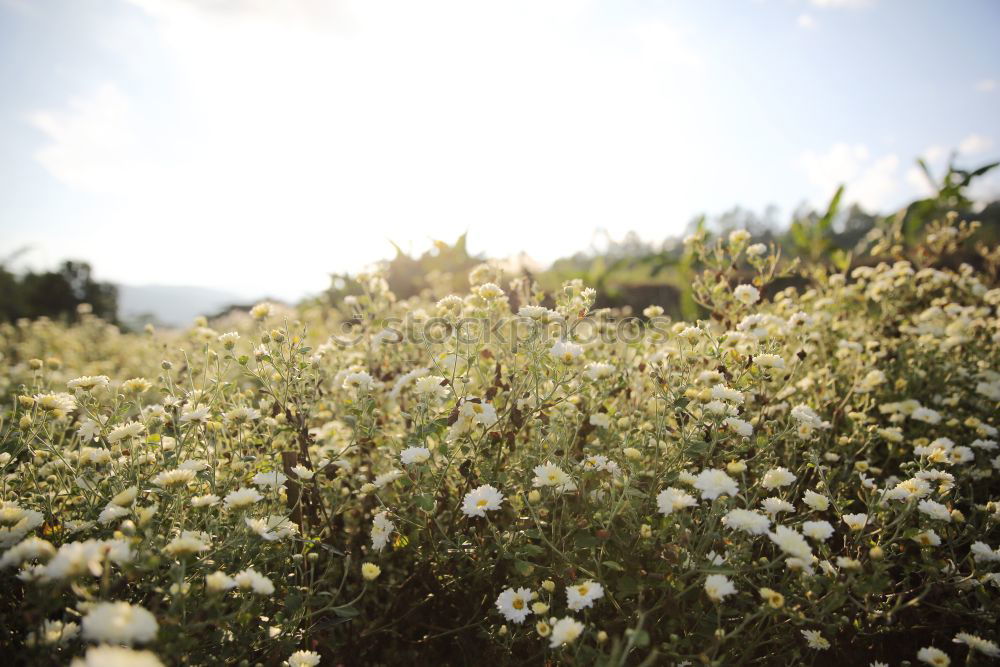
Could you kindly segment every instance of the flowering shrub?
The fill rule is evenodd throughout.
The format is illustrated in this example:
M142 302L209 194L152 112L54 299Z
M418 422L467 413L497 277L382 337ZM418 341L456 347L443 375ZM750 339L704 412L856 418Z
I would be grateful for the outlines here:
M980 267L947 267L947 255L971 230L941 224L906 261L890 236L871 239L881 260L859 261L846 274L788 264L741 232L724 239L691 238L688 249L703 270L693 288L707 321L670 324L653 305L640 322L593 310L594 292L573 281L548 298L524 278L506 282L490 264L472 271L469 294L396 300L378 271L357 277L364 296L348 298L340 309L311 307L292 312L262 303L244 320L198 324L188 331L124 334L91 315L70 328L43 319L0 328L2 419L0 539L0 638L23 663L67 665L251 664L466 662L607 664L870 662L985 660L1000 654L1000 499L997 409L1000 398L1000 289L994 286L1000 254L982 249ZM795 274L800 286L776 291L774 281Z

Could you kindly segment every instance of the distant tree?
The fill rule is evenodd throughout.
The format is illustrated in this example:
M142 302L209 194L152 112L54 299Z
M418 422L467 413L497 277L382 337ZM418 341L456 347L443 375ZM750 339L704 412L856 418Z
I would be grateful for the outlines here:
M89 304L94 314L110 322L117 322L118 292L116 285L94 281L90 265L85 262L68 260L63 262L58 270L40 273L30 272L20 276L10 271L6 265L10 258L0 264L0 320L11 321L24 317L35 319L44 316L54 319L74 321L78 316L78 307L82 304Z

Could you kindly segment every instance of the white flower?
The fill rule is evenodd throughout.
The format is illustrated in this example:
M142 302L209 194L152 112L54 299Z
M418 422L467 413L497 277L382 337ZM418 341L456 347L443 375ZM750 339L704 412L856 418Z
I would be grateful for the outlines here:
M129 514L129 510L123 507L109 503L101 512L98 517L98 522L105 525L125 516Z
M785 369L785 361L781 356L772 354L760 354L753 357L753 363L759 367L765 368Z
M234 581L239 588L245 590L251 590L255 593L263 595L270 595L274 593L275 588L272 582L265 576L259 573L252 568L247 568L233 577Z
M754 535L760 535L764 534L768 531L771 521L768 517L754 511L743 509L733 509L722 517L722 523L732 529L737 530Z
M729 388L721 384L716 384L710 391L711 398L718 400L726 401L740 405L744 403L745 398L743 393Z
M845 514L842 518L845 524L853 531L860 531L866 526L868 518L867 514L861 513L855 514Z
M737 495L739 490L737 482L730 477L725 471L718 469L705 469L695 478L694 487L702 492L700 496L704 499L713 500L724 494L731 496Z
M659 493L656 498L657 506L659 512L664 515L669 515L674 511L697 505L697 500L692 496L680 489L673 487L669 487Z
M5 501L0 504L0 547L6 547L16 543L25 537L29 532L43 523L44 515L38 511L21 508L16 502Z
M946 653L934 647L923 647L917 653L917 659L935 667L948 667L950 664L950 659Z
M609 428L611 421L610 416L606 413L596 413L589 416L589 423L592 425L603 428Z
M556 648L565 644L571 643L577 639L583 631L584 625L571 617L564 617L553 624L551 629L550 648Z
M829 506L829 499L825 496L810 490L806 490L803 496L803 502L815 511L825 511Z
M734 298L745 305L751 305L759 301L760 297L760 291L755 287L748 284L743 284L736 287L733 292Z
M427 397L430 400L439 400L444 399L447 395L449 390L444 378L440 376L428 375L417 379L414 385L414 390L418 395Z
M174 538L163 550L171 556L179 556L189 554L199 553L210 549L210 538L206 533L194 531L183 531L180 535Z
M547 461L543 464L535 467L533 471L536 475L533 479L533 487L539 487L551 486L563 492L576 490L576 484L568 474L556 465Z
M929 529L913 536L913 540L922 546L939 546L941 543L941 539L933 529Z
M921 406L914 409L910 416L913 419L934 425L939 423L941 420L941 415L937 411L927 408ZM931 649L936 651L938 649Z
M196 476L196 471L182 468L178 468L171 470L166 470L162 471L152 478L151 482L155 485L164 488L184 486L194 480Z
M113 444L124 439L137 437L144 432L145 427L142 423L133 421L112 429L106 438L109 443Z
M954 643L963 643L967 645L972 649L991 657L1000 657L1000 648L995 642L967 633L961 632L956 634L953 640Z
M970 548L974 561L979 562L1000 562L1000 548L994 550L982 541L977 541L972 544Z
M594 362L587 365L583 375L590 380L600 380L611 376L614 372L615 368L612 364L599 362Z
M751 235L747 230L741 229L731 231L728 237L730 245L742 245L751 239Z
M717 399L707 402L704 406L704 410L708 413L714 415L734 415L738 413L737 408L722 401ZM751 427L751 435L752 433L752 425ZM730 428L734 428L731 425Z
M486 511L499 510L504 498L503 494L494 487L487 484L479 487L467 493L463 500L462 509L463 513L469 517L485 517Z
M192 422L199 423L203 423L207 422L211 412L210 408L206 406L191 405L189 404L184 407L180 420L183 423Z
M588 580L583 582L566 588L567 604L571 610L578 611L592 606L594 601L604 596L604 590L602 585L591 580Z
M260 418L260 412L256 409L245 406L241 406L226 412L224 416L226 421L237 424L240 424L256 420Z
M790 415L800 423L814 429L822 429L829 428L830 424L822 420L815 411L807 406L799 404L791 409Z
M931 484L925 479L915 477L910 479L900 482L893 488L884 492L883 498L893 500L908 500L914 498L921 498L929 494L932 490Z
M286 482L287 476L277 470L267 472L262 472L255 475L251 480L253 484L259 487L276 489Z
M719 574L713 574L706 577L704 588L710 599L714 602L720 602L727 596L736 593L737 591L734 585L725 575Z
M580 464L585 470L595 470L616 473L620 470L617 463L609 459L605 456L599 454L586 457Z
M154 653L146 650L136 650L122 646L106 645L88 647L84 658L74 658L69 667L163 667L163 664Z
M794 512L794 506L789 502L777 497L770 497L763 500L761 504L767 513L773 516L781 512Z
M769 533L770 539L785 553L795 558L800 559L808 564L812 558L812 551L804 537L793 529L785 526L777 526L774 532Z
M123 540L91 540L79 542L68 542L61 545L56 553L40 573L47 579L58 580L71 578L87 574L96 577L104 573L105 561L121 564L131 561L133 556L129 544Z
M98 388L104 389L108 388L110 380L107 376L102 375L100 376L84 376L71 380L67 384L67 388L71 390L91 391Z
M222 571L217 571L211 574L205 576L207 590L213 592L222 592L236 588L237 584L235 580L227 575Z
M300 650L293 653L288 659L288 663L289 667L314 667L320 663L321 657L317 652L305 650Z
M205 494L207 495L196 496L191 498L191 505L196 508L214 506L219 502L220 498L214 494Z
M526 305L520 307L518 311L518 316L533 319L541 319L547 314L548 309L542 306L536 305Z
M923 499L918 504L918 510L936 520L948 522L952 520L950 511L945 505L929 499Z
M496 283L488 282L481 285L475 290L478 296L487 301L497 299L503 296L504 294L503 290Z
M571 363L577 359L583 352L582 346L568 341L557 341L550 349L551 356L564 363Z
M872 391L878 386L886 382L886 374L882 371L877 369L871 371L861 380L856 390L860 393L867 393Z
M724 423L737 434L743 437L749 437L753 435L753 427L748 421L733 417L724 418Z
M226 507L232 509L237 509L249 506L263 499L263 496L255 489L247 488L243 487L226 495L224 501Z
M180 469L198 472L208 469L210 467L208 463L199 459L189 459L180 463L178 467Z
M356 389L359 391L369 391L374 384L374 380L369 373L362 371L347 373L343 381L343 389Z
M376 476L372 484L377 488L380 489L404 476L403 470L393 469Z
M266 541L280 541L298 533L298 525L287 517L279 515L271 515L265 518L254 518L246 517L244 520L249 529L254 532Z
M111 499L110 504L116 505L122 507L126 507L132 504L138 495L138 487L133 485L133 486L128 487L117 494Z
M313 478L316 473L302 464L298 464L290 469L296 478L307 481Z
M387 518L387 511L382 511L373 516L373 523L371 531L371 536L373 548L377 551L381 551L386 545L391 534L395 529L395 524Z
M764 488L770 490L790 485L797 477L785 468L779 467L769 470L765 474L761 484Z
M826 650L830 648L830 642L824 638L820 632L816 630L802 630L801 632L806 640L809 647L816 650Z
M21 565L24 561L33 560L48 559L55 555L56 551L55 547L46 540L33 536L25 539L13 547L7 550L0 559L0 569Z
M76 432L81 439L86 442L90 442L97 439L101 432L101 423L98 422L89 418L85 418L80 423L80 425Z
M405 465L424 463L430 458L430 450L425 447L411 446L401 451L400 456L401 463Z
M531 591L526 588L512 589L514 588L506 588L498 597L495 603L497 608L504 617L510 621L518 624L522 623L530 612Z
M90 641L129 645L149 642L156 638L158 626L155 616L141 606L134 606L126 602L120 602L100 602L94 605L82 620L83 636Z
M824 541L828 539L833 535L834 529L828 521L821 520L819 521L805 521L802 525L802 532L805 536L818 541Z

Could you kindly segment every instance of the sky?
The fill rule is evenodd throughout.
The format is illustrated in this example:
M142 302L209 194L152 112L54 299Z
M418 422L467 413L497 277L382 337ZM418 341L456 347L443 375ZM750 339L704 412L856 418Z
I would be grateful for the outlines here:
M1000 3L990 0L748 0L660 1L611 0L0 0L0 259L26 247L16 266L48 269L66 257L90 261L98 278L126 284L195 285L289 299L326 288L331 272L354 271L393 254L392 241L413 253L468 231L470 249L500 258L524 251L541 264L592 246L599 229L619 239L632 230L651 242L680 234L696 214L720 214L737 205L757 211L776 204L785 220L801 205L821 206L843 182L847 200L887 213L928 189L913 160L922 155L939 171L955 150L959 165L978 165L1000 156ZM977 198L1000 197L1000 176L979 185Z

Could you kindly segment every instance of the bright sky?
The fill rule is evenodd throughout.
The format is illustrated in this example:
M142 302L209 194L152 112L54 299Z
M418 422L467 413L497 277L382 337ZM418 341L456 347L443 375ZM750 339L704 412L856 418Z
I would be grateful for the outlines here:
M199 285L290 298L324 288L330 271L354 270L393 253L389 240L418 251L468 230L472 249L500 257L524 250L542 263L587 247L599 227L619 238L631 229L654 241L680 232L696 213L720 213L737 204L759 211L774 202L786 217L801 202L823 203L840 181L848 184L848 198L882 211L899 205L924 187L912 164L918 154L940 167L954 148L965 165L1000 157L1000 3L989 0L716 0L683 2L616 0L0 0L0 257L28 245L27 264L45 268L66 257L89 260L100 278L126 283ZM1000 179L994 179L981 195L1000 195Z

